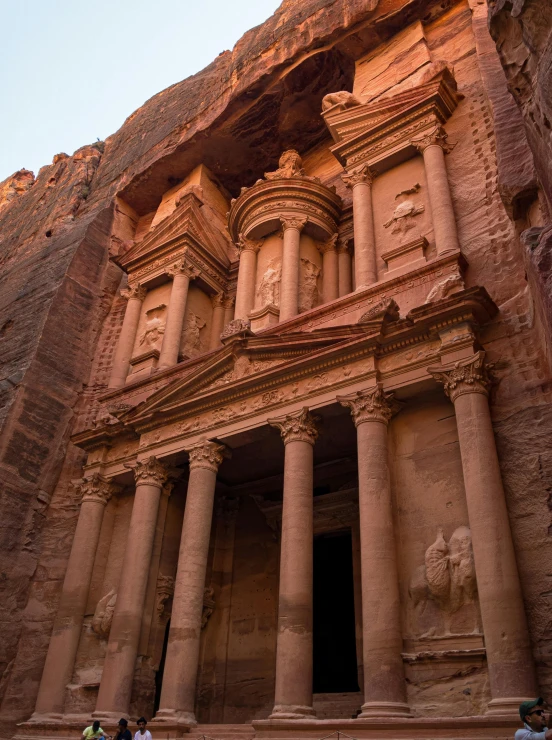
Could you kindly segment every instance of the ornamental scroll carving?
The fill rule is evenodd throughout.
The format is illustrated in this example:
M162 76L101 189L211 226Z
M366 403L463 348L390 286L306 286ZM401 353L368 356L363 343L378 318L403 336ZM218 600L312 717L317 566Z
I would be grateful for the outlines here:
M106 639L108 638L112 622L117 599L117 594L114 588L103 597L97 603L91 623L91 630L101 638Z
M285 445L293 441L305 441L313 446L318 436L317 424L318 418L310 413L306 406L297 413L267 420L270 425L279 429Z
M448 367L432 367L427 369L436 381L443 384L445 392L453 403L461 395L467 393L480 393L487 396L494 380L492 364L485 364L485 351L479 351L471 358L459 361Z
M380 383L376 387L363 391L357 391L356 393L346 396L338 396L337 399L342 405L350 409L353 420L356 426L362 423L375 421L387 424L390 418L399 411L402 406L399 402L394 399L394 394L385 392Z

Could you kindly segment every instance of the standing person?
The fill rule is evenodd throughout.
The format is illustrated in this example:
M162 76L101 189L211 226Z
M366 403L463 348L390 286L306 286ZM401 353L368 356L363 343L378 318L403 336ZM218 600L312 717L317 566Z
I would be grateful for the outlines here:
M83 731L81 740L99 740L99 738L110 738L110 736L107 736L104 731L100 726L100 720L95 720L91 726L89 726Z
M542 698L538 698L534 700L524 702L520 705L519 710L520 717L525 727L516 731L515 736L515 740L552 740L552 729L548 729L544 710L543 708L544 702Z
M132 740L132 735L128 727L128 722L125 718L121 718L118 723L117 731L114 736L112 740Z
M140 717L137 722L139 729L134 736L134 740L152 740L152 736L150 732L146 728L147 721L144 717Z

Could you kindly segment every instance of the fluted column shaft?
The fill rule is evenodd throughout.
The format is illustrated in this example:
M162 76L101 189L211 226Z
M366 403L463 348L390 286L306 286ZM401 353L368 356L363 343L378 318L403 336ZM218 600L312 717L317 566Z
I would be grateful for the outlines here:
M283 235L282 273L280 287L280 321L284 321L297 315L299 311L300 254L300 238L301 232L307 221L307 218L281 218Z
M322 279L323 283L322 287L323 299L324 303L337 299L339 296L339 276L338 255L336 250L337 234L334 234L332 238L321 247L323 261L322 270Z
M446 392L454 403L477 582L492 699L487 710L490 714L516 713L520 702L537 695L534 665L522 595L488 402L488 395L491 379L484 365L484 352L479 352L472 358L448 368L430 368L429 372L444 385Z
M269 419L270 424L280 429L285 447L282 524L277 645L276 660L275 703L271 718L298 719L314 715L312 707L313 638L312 625L313 583L313 445L318 435L313 418L305 407L301 412L277 419Z
M423 156L437 252L440 255L460 248L458 239L457 226L453 208L445 161L445 153L450 151L446 141L447 135L443 128L439 126L423 137L412 141Z
M372 187L374 175L367 166L364 165L341 177L347 186L352 189L353 209L354 246L355 256L355 275L356 291L377 282L377 272L376 249L372 197Z
M82 501L62 589L61 597L49 645L34 712L33 719L44 721L48 719L61 719L64 709L66 686L71 680L83 622L97 548L106 504L117 488L98 474L89 479L84 479L80 485Z
M123 563L119 580L117 600L110 632L94 717L115 721L121 716L128 715L148 578L161 492L167 477L165 469L154 456L137 463L134 469L136 488Z
M180 260L168 270L168 274L173 278L171 291L167 313L167 317L158 366L158 371L177 365L182 337L182 333L190 281L199 275L199 271L184 261Z
M188 450L190 457L190 471L174 594L170 628L160 704L155 720L177 722L185 727L196 724L194 708L200 644L203 601L217 471L222 460L225 449L222 445L212 442L201 442Z
M110 389L124 386L127 378L137 333L143 302L147 292L141 285L136 285L121 291L121 296L127 299L127 305L117 346L114 357L112 371L108 385Z
M410 712L406 700L406 688L402 656L402 636L398 577L388 461L387 423L398 407L391 394L385 394L379 385L372 389L347 397L337 398L341 403L350 408L357 428L361 557L364 693L361 717L388 716L405 716Z
M211 329L209 345L209 350L215 349L221 345L220 337L225 325L225 298L223 294L219 293L212 298L212 302L213 308Z
M338 288L338 292L339 298L352 292L352 268L351 253L347 243L338 243L337 253L338 255L338 273L339 277Z
M253 310L255 301L255 292L257 265L257 256L261 242L247 239L241 237L238 247L240 253L240 257L234 315L234 319L240 319L247 320L251 311Z

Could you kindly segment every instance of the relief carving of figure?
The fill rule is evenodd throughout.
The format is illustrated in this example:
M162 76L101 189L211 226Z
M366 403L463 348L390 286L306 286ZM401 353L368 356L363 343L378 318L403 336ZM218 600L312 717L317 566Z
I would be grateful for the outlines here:
M309 310L319 303L319 294L317 280L321 273L321 269L308 259L301 258L301 279L299 297L299 311L302 312Z
M325 112L331 108L338 107L342 110L360 105L362 102L351 93L346 91L337 91L339 92L330 93L324 96L322 100L322 111Z
M204 629L206 627L210 617L215 609L214 590L212 586L204 588L203 607L202 612L201 629Z
M98 601L92 620L91 625L92 630L100 637L106 639L109 635L110 630L117 598L117 594L114 588Z
M299 154L296 150L292 149L283 152L279 160L279 167L276 171L264 173L264 177L268 180L290 178L304 175L304 171L302 167L302 160Z
M384 228L391 228L391 232L398 239L399 245L408 241L413 241L421 236L418 230L414 233L410 233L417 225L415 219L416 216L424 212L425 208L423 205L417 205L408 196L418 192L420 186L417 182L413 187L400 192L395 199L401 199L396 207L391 218L383 224Z
M279 299L281 275L281 265L277 259L273 257L270 261L256 291L258 300L261 307L271 304L275 306L279 306L280 298Z
M165 304L161 304L146 311L146 323L144 329L139 338L139 345L146 351L152 349L160 349L160 347L165 329L165 322L162 318L165 308Z
M201 330L206 327L206 322L194 313L190 311L188 315L184 330L184 335L183 354L190 358L200 354L203 350L203 344L201 336Z
M439 530L435 542L427 548L425 555L425 564L420 566L414 572L410 582L409 593L415 610L421 617L430 602L434 602L444 616L445 634L451 634L450 618L464 606L476 601L477 589L470 530L467 526L460 526L455 530L447 543L444 537L443 530ZM432 632L436 631L434 626Z

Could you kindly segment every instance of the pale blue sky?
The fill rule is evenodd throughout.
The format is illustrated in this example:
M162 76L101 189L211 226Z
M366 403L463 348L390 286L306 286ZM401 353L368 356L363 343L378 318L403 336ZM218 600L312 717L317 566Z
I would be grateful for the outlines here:
M232 47L244 32L267 19L280 4L281 0L0 0L0 181L22 167L38 172L39 167L51 163L54 154L63 151L70 154L80 146L105 138L116 131L130 114L154 94L202 69L221 52Z

